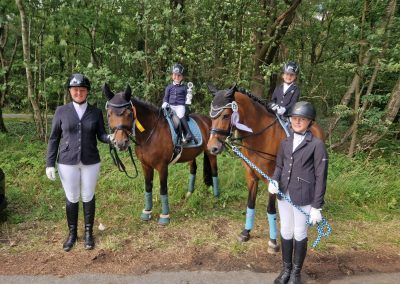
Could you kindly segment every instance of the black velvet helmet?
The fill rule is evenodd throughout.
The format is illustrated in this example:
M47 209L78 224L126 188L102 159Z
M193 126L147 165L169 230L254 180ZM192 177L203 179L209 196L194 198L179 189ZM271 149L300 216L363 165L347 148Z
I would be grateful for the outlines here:
M290 61L283 65L283 69L282 67L284 73L288 73L297 75L299 72L299 67L295 62L291 61Z
M299 116L308 118L314 121L316 116L316 112L315 109L311 103L304 101L299 101L301 102L297 102L289 112L289 116Z
M68 79L66 86L68 89L72 87L86 87L89 91L91 87L89 79L84 75L79 73L74 73L76 74L72 74Z
M171 73L176 73L182 75L183 75L184 71L184 67L181 64L177 63L173 65L171 69Z

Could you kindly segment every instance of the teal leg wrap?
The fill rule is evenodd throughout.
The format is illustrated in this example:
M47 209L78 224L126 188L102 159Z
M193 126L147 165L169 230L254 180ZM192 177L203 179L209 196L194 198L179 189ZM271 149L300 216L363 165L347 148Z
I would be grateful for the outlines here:
M168 195L161 195L162 209L162 214L160 215L159 222L157 222L161 225L168 225L170 222L169 212Z
M277 238L277 231L276 218L276 214L271 214L267 213L268 221L269 225L269 229L270 239L272 240L276 240Z
M213 183L213 193L215 197L219 197L220 194L219 189L219 181L218 176L214 177L213 175L212 179Z
M161 195L162 209L162 213L163 215L167 215L169 214L169 210L168 195Z
M190 174L189 179L189 181L188 192L193 193L194 191L194 187L195 183L196 175Z
M255 209L251 209L247 207L246 215L246 219L245 228L247 230L252 230L254 225L255 213Z
M153 206L152 199L152 192L145 192L145 208L141 214L140 218L144 221L149 221L151 218L151 211Z
M152 192L145 192L145 210L147 211L151 211L153 206L152 197Z

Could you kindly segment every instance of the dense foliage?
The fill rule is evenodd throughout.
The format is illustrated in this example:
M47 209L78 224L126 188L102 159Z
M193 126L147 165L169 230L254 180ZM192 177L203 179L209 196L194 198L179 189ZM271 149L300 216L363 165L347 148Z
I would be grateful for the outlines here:
M327 131L334 136L330 144L338 147L347 142L357 125L359 149L368 149L383 137L398 140L398 113L400 97L400 59L399 32L400 17L398 1L363 0L253 1L247 0L212 1L156 0L73 1L69 0L23 1L17 0L25 9L29 40L30 62L24 64L21 36L21 23L20 10L13 1L2 1L0 5L0 37L2 65L0 71L2 78L0 106L8 111L29 111L36 101L43 116L68 99L63 85L71 72L84 72L92 80L93 88L90 101L102 106L105 100L101 93L101 85L108 81L115 90L120 90L130 83L135 95L156 104L160 103L164 87L170 81L168 71L173 63L179 61L186 66L186 78L195 84L194 110L207 113L211 99L205 83L212 82L222 89L235 82L261 96L268 98L273 87L279 82L281 63L293 59L301 65L299 80L303 99L312 101L318 108L319 118L328 118ZM27 98L26 65L33 74L33 98ZM371 131L378 134L374 139L368 136ZM341 119L336 129L335 119ZM347 130L344 141L339 140Z

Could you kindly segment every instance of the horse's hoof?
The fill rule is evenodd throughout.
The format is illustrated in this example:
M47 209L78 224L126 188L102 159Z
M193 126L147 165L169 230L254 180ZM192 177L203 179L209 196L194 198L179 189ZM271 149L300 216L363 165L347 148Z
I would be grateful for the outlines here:
M169 215L160 215L160 217L158 223L159 225L164 226L168 225L170 223L170 219Z
M240 235L238 237L238 241L241 242L246 242L250 240L250 234L247 230L243 230L245 231L242 231Z
M279 252L280 251L280 247L279 244L275 243L273 243L270 239L268 242L268 247L267 252L270 254L275 254Z
M144 210L141 214L140 219L143 221L147 221L151 220L152 216L151 215L151 211L146 211Z
M187 192L186 195L186 199L190 198L192 194L192 192Z

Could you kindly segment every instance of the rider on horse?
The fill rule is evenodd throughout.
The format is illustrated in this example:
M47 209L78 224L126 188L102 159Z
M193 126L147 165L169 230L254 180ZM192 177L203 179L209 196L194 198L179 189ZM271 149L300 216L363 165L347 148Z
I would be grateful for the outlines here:
M276 87L273 93L272 98L272 102L270 105L271 110L273 110L281 121L282 126L285 128L288 123L287 120L287 115L291 109L298 100L300 96L300 90L296 83L297 76L299 72L299 66L294 62L290 61L283 65L282 69L283 73L282 76L283 82L280 86Z
M181 125L185 135L182 142L188 143L195 138L190 129L188 124L188 120L185 114L186 112L186 108L185 104L187 97L188 90L188 86L182 83L184 78L184 67L178 63L174 64L171 70L172 75L171 75L173 82L166 87L162 106L163 109L170 107L176 114L180 120Z

